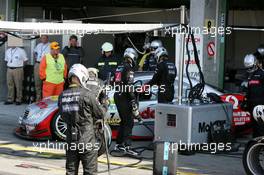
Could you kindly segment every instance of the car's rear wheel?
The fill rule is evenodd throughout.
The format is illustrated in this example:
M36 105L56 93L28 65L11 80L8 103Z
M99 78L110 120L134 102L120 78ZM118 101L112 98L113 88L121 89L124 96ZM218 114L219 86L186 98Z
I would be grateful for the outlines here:
M51 124L52 135L54 139L57 139L65 141L66 139L66 134L67 126L66 124L59 113L57 113L53 118Z

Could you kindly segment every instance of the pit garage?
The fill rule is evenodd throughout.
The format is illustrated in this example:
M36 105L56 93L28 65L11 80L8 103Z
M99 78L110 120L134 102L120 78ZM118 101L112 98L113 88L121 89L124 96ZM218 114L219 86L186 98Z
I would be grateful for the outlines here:
M51 21L76 20L76 22L91 23L150 23L172 23L176 24L180 22L179 12L175 8L185 4L188 9L190 24L199 25L201 27L206 27L209 21L210 27L218 26L223 24L227 27L232 27L232 32L225 37L224 45L218 44L222 49L216 48L217 51L213 50L209 55L213 54L213 56L208 56L208 45L217 45L214 41L220 39L216 37L206 37L202 43L202 56L204 60L203 66L205 70L208 63L215 66L212 72L206 70L207 82L216 86L230 90L239 91L239 85L242 81L244 72L243 59L246 54L254 53L257 47L262 43L263 35L261 18L263 15L262 2L256 1L249 2L245 0L241 1L233 0L222 4L211 1L194 1L192 4L191 1L166 1L162 2L154 1L113 1L103 0L99 2L90 0L88 1L68 2L58 1L54 2L50 1L46 1L36 2L28 0L24 1L8 1L8 3L3 0L1 8L1 19L13 21ZM86 51L87 58L83 63L88 66L93 66L100 55L100 47L104 41L110 41L114 43L116 50L116 54L120 56L124 47L130 44L129 41L122 42L126 38L126 34L120 34L114 35L110 34L106 35L86 35L81 38L80 42ZM165 37L158 34L154 36L154 33L149 33L150 39L158 38L165 41L164 42L169 51L171 59L175 59L175 41L170 37ZM1 75L1 100L5 98L6 87L5 82L5 63L1 61L1 67L3 67ZM142 42L144 42L146 34L135 35L131 34L131 39L138 48L142 50ZM58 41L66 46L68 39L64 39L60 36L54 36L49 39ZM26 42L28 55L30 55L30 44ZM213 9L212 12L207 9L218 6L220 10ZM2 58L5 49L2 45ZM195 9L199 11L200 15L196 15ZM220 14L221 10L225 13ZM196 8L200 5L200 9ZM193 15L191 11L195 12ZM219 19L215 16L218 15Z
M0 130L0 149L0 153L7 156L0 156L0 162L5 162L7 167L23 168L22 174L40 174L48 168L51 174L63 174L65 169L61 168L64 159L62 151L44 151L44 156L33 148L30 142L13 137L12 132L17 126L17 119L24 121L23 115L33 115L29 110L52 106L52 112L46 115L58 118L57 99L51 98L34 103L35 95L33 71L34 62L33 55L33 49L39 42L39 34L30 25L46 28L40 24L49 24L54 23L71 28L75 25L86 26L95 26L98 31L90 31L86 33L77 33L79 43L85 52L83 63L86 67L94 67L102 52L101 47L104 42L109 42L113 44L115 57L122 58L124 50L128 47L136 48L140 58L143 54L144 43L159 39L168 51L170 60L175 63L178 72L174 84L176 97L172 104L157 104L157 92L152 92L151 96L139 98L140 112L146 124L142 125L136 122L133 132L135 143L144 152L139 159L124 158L110 157L114 174L128 174L135 169L135 174L173 174L177 173L184 174L262 174L264 167L261 159L263 143L261 139L251 139L252 132L251 123L254 119L250 112L242 107L245 99L245 89L243 85L247 80L248 71L244 66L244 56L255 53L264 40L264 26L262 18L264 14L264 2L256 0L182 0L174 1L166 0L162 1L152 0L90 0L62 1L0 0L0 31L8 35L7 40L16 39L22 39L23 47L30 58L25 67L24 92L24 104L20 106L5 106L1 103L0 120L4 128ZM6 75L7 67L4 58L8 45L5 39L1 39L0 48L0 100L5 102L7 91ZM58 41L62 47L67 46L70 34L59 31L55 29L43 32L49 35L49 41ZM52 139L54 134L49 127L53 120L46 116L42 125L48 128L44 139ZM200 146L197 152L176 149L174 143L179 144L179 140L191 148ZM100 174L107 173L108 156L104 155L100 160ZM107 115L115 121L120 121L116 115L115 104L110 104L111 110ZM142 83L144 79L150 79L153 73L138 73L137 77ZM227 142L216 149L214 144L205 145L209 140L213 143L221 143L224 138ZM112 125L110 136L114 141L117 133ZM202 99L204 93L214 93L209 99ZM188 35L186 24L192 29L195 35ZM194 91L188 76L198 85ZM33 155L33 161L20 157ZM112 28L112 24L121 25L120 29ZM256 112L260 118L262 108L258 108ZM18 161L13 160L20 153L24 156L19 156ZM226 168L225 162L234 166ZM3 170L4 174L13 172L9 170ZM113 143L109 149L114 150ZM46 154L48 159L42 161ZM213 151L203 151L211 148ZM96 27L102 24L102 28ZM130 24L130 28L125 27ZM59 160L55 160L57 155Z

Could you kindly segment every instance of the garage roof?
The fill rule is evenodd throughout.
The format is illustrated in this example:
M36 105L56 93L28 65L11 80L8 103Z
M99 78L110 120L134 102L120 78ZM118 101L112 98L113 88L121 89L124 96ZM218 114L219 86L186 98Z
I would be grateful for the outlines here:
M37 0L39 1L33 0L20 0L20 5L23 6L40 6L46 8L68 7L75 7L77 8L89 6L103 6L130 7L134 7L155 8L167 8L178 7L181 5L185 5L188 7L190 3L190 0L136 0L73 0L75 1L67 0ZM260 10L264 9L264 1L258 0L227 0L229 3L229 9L247 9Z

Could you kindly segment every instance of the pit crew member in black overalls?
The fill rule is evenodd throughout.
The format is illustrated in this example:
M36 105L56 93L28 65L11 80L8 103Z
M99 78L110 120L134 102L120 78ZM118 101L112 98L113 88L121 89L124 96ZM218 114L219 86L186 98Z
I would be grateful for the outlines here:
M154 54L156 49L157 49L157 48L162 46L162 42L159 40L153 40L150 45L150 51L151 49L150 53L145 59L143 66L143 71L155 71L157 66L157 61Z
M160 47L155 50L155 57L157 60L158 64L154 74L152 78L149 82L144 85L143 90L144 91L146 91L149 86L157 85L158 87L158 103L171 103L174 97L174 84L175 78L177 73L175 65L173 62L169 61L168 54L167 50L163 47Z
M259 45L259 46L254 54L254 55L258 61L260 61L264 60L264 44L263 44Z
M66 175L78 175L79 163L81 160L83 167L83 175L97 175L97 160L99 147L95 137L94 125L95 121L100 119L104 116L107 109L107 105L100 105L96 99L93 93L84 88L88 76L87 70L83 65L79 64L74 64L69 71L68 77L69 79L69 89L63 91L58 100L59 111L67 125L66 138L67 145L66 150Z
M130 136L132 135L132 129L134 125L134 118L139 118L138 103L135 93L130 87L132 87L134 82L134 71L136 60L138 56L137 52L132 48L127 48L124 53L124 62L118 66L115 73L114 84L118 89L118 91L116 87L116 91L114 95L114 99L119 115L121 119L120 125L118 131L118 135L117 137L115 151L119 151L127 154L138 155L138 153L131 148L131 140Z
M253 117L253 109L258 105L264 105L264 71L262 67L263 65L263 60L261 57L257 58L255 58L253 54L250 54L245 57L244 61L244 65L248 68L251 64L252 65L251 72L248 79L248 85L247 92L246 96L247 108ZM263 123L261 124L257 121L252 118L253 137L263 136L264 134L264 127Z

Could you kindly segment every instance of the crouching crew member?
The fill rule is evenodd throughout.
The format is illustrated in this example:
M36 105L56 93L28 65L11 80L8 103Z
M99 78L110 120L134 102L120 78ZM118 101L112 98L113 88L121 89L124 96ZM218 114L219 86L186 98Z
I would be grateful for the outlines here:
M96 121L104 116L107 109L107 105L100 105L94 94L86 89L87 73L87 69L83 65L79 64L74 64L70 70L68 75L69 83L69 89L63 91L58 100L59 111L65 121L67 125L66 140L67 144L66 151L66 175L78 175L79 162L81 161L83 166L83 175L93 175L97 174L97 161L99 146L96 142L94 126Z

